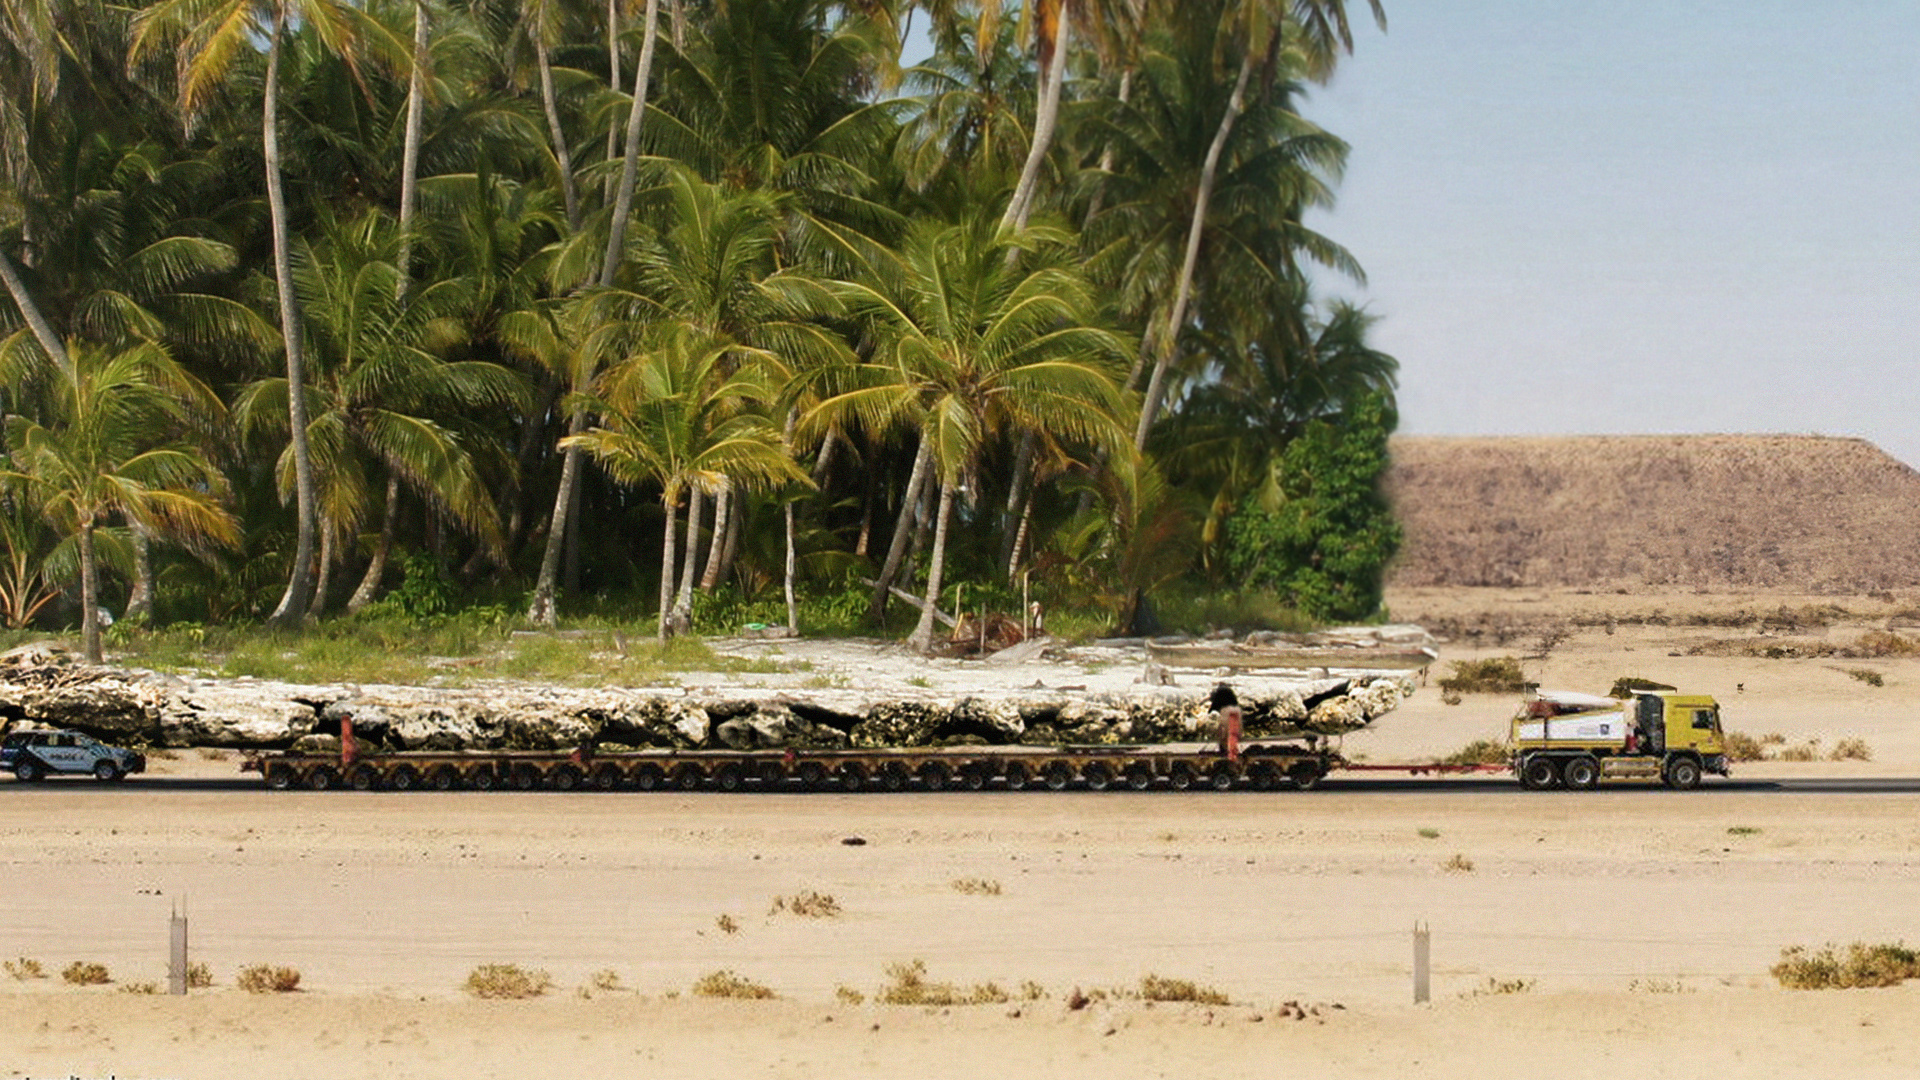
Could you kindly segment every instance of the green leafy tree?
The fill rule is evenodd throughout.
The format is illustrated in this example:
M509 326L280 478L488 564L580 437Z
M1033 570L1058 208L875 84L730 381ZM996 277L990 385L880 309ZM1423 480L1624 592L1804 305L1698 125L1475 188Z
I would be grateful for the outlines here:
M1227 525L1229 568L1249 587L1274 590L1289 605L1316 619L1353 620L1376 616L1382 602L1384 573L1403 536L1380 487L1389 464L1388 439L1396 419L1382 394L1363 398L1346 417L1311 421L1272 463L1267 484L1247 495Z

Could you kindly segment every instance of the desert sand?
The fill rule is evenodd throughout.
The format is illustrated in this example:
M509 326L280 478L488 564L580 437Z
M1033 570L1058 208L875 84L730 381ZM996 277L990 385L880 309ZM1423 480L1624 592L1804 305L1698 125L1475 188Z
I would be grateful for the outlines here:
M0 783L0 956L38 959L48 979L0 979L0 1075L158 1077L822 1076L1201 1076L1670 1077L1716 1070L1738 1077L1920 1076L1920 983L1880 990L1789 991L1767 975L1784 947L1920 939L1920 794L1707 789L1532 793L1489 779L1403 785L1333 781L1318 793L1029 793L865 795L278 793L214 782L237 778L237 758L185 752L124 785ZM1743 764L1736 776L1920 777L1920 661L1681 657L1697 639L1766 631L1636 622L1654 600L1665 613L1799 602L1769 595L1641 596L1437 590L1394 595L1394 616L1464 630L1510 612L1540 613L1445 645L1434 683L1453 659L1514 654L1547 685L1602 691L1620 674L1659 678L1721 697L1731 727L1800 744L1862 738L1872 761ZM1512 700L1480 694L1448 706L1430 684L1373 727L1346 737L1347 754L1372 763L1422 760L1502 733ZM179 998L124 992L127 984L165 983L168 912L181 904L216 986ZM1009 1000L941 1007L876 1004L892 965L913 963L963 991L991 982ZM537 1000L477 1001L461 990L469 971L497 962L550 972L555 989ZM1194 981L1232 1004L1148 1003L1132 993L1145 975ZM235 971L258 962L298 968L298 993L250 995L234 987ZM776 993L764 1001L698 999L694 982L727 969ZM1432 926L1433 1001L1411 1003L1411 930ZM1885 622L1874 601L1835 601L1855 614L1820 631L1844 637ZM107 965L115 985L70 987L58 972L75 959ZM834 898L837 915L799 916L775 903L808 891ZM1865 666L1884 675L1874 688L1847 673ZM1612 605L1613 633L1587 616Z

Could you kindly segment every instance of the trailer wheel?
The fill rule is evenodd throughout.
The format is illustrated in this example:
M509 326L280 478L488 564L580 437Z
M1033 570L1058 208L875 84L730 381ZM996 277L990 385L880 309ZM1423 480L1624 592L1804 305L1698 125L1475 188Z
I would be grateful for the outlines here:
M381 785L379 772L371 765L363 764L354 768L348 775L349 786L356 791L370 791L378 789Z
M713 780L720 791L729 793L738 792L743 786L744 780L743 772L739 765L732 763L723 763L713 770Z
M632 780L636 788L642 791L654 791L663 786L665 776L659 768L650 764L636 767L632 774Z
M887 792L898 792L905 789L910 776L904 766L895 763L887 765L879 773L880 784Z
M858 762L846 762L839 767L835 775L835 779L841 790L848 792L857 792L864 786L866 779L866 771Z
M1042 780L1046 788L1051 791L1062 791L1068 787L1072 778L1072 769L1063 762L1056 762L1046 767L1042 775Z
M1288 779L1294 788L1301 791L1310 791L1317 788L1326 774L1325 770L1319 763L1311 761L1299 761L1291 766L1287 774Z
M531 791L536 789L540 786L541 776L537 768L529 764L522 763L514 767L511 773L510 780L515 789L521 791Z
M829 778L828 770L821 763L814 761L807 761L800 764L797 771L800 782L808 790L823 790L828 786Z
M990 779L990 775L987 767L982 765L968 765L958 773L961 785L968 791L981 791L987 786Z
M1562 767L1562 779L1567 788L1573 790L1592 790L1598 786L1600 774L1599 764L1594 758L1583 755L1568 760Z
M1209 775L1209 782L1212 788L1217 791L1226 791L1232 788L1237 778L1234 766L1226 762L1221 762L1212 769Z
M603 763L595 767L591 777L592 786L598 791L611 791L619 788L623 780L623 774L618 765L611 763Z
M1174 791L1185 791L1191 789L1196 779L1192 766L1185 762L1177 762L1171 766L1168 774L1169 784Z
M1111 786L1113 778L1112 774L1105 765L1094 763L1086 766L1082 771L1082 780L1090 791L1105 791Z
M939 762L928 762L919 769L919 779L923 787L930 792L938 792L944 790L951 781L952 775L947 766Z
M1699 763L1690 758L1674 758L1666 767L1664 780L1668 786L1676 790L1690 790L1698 787L1701 781L1701 769Z
M388 786L395 791L411 791L419 786L419 779L418 774L412 766L401 766L393 773Z
M1135 791L1144 791L1150 789L1153 783L1154 775L1150 766L1143 764L1135 764L1128 768L1124 776L1125 782L1129 788Z
M788 778L788 773L785 767L778 761L768 761L761 766L757 777L760 784L765 790L777 790L785 785Z
M685 764L676 769L673 775L674 786L683 791L693 791L699 788L704 778L703 773L699 766L691 764Z
M459 786L459 774L453 766L443 765L434 770L429 777L429 784L435 791L448 791L453 790Z
M1277 767L1269 762L1257 762L1249 767L1246 774L1249 785L1256 791L1271 791L1278 786L1280 777Z
M267 787L271 790L286 790L292 787L296 780L296 775L292 767L282 764L275 764L268 767L265 774L265 780Z
M498 773L490 766L483 765L473 768L467 777L474 790L491 791L496 789L500 786Z
M1523 760L1521 764L1520 779L1523 787L1533 790L1544 790L1556 787L1560 780L1560 772L1557 763L1551 758L1541 755L1534 755Z
M571 765L562 764L554 768L548 777L548 785L556 790L565 791L572 791L579 787L582 778L578 769Z
M336 786L338 782L337 774L329 766L318 766L306 775L305 780L306 785L310 790L321 791L328 790Z

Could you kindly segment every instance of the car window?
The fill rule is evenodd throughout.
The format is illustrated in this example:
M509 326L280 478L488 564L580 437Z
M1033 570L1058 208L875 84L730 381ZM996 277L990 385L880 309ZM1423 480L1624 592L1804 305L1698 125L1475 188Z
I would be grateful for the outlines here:
M63 733L54 736L53 745L60 747L72 747L76 745L76 738L71 734Z

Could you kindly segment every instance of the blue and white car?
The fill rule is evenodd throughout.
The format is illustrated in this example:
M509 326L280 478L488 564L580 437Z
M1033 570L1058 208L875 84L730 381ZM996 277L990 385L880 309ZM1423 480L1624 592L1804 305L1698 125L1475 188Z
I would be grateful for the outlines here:
M35 782L54 774L90 774L98 780L108 782L122 780L126 775L145 771L147 759L139 752L106 744L80 732L54 730L36 730L10 733L0 739L0 770L9 770L21 782Z

